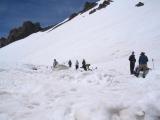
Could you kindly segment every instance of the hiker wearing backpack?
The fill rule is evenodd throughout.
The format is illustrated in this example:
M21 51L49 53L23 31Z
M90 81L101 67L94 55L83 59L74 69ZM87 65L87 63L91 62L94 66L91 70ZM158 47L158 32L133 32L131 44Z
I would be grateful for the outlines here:
M131 52L133 53L129 56L130 66L130 74L134 74L134 69L136 60L135 57L134 52Z

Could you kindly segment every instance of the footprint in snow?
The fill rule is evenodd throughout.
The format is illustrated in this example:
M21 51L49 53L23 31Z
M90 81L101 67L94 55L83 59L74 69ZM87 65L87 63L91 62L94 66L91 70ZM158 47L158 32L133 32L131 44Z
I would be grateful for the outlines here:
M27 108L32 109L34 109L34 106L30 105L28 105Z
M78 90L76 88L72 88L71 90L70 88L70 91L75 92Z
M0 69L0 72L6 71L8 71L4 69Z

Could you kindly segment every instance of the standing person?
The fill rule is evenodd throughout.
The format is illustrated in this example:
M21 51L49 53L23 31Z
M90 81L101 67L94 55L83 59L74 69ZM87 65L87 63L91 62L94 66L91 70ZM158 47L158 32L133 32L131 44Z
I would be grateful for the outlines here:
M57 60L55 59L54 58L53 64L53 68L55 68L58 64Z
M69 67L73 66L72 65L72 63L70 59L68 63Z
M148 62L148 58L145 54L144 52L141 52L139 59L139 66L136 71L136 75L138 78L139 74L139 73L142 69L143 73L143 77L144 79L148 71L147 62Z
M135 57L134 52L131 52L133 53L129 56L130 66L130 74L134 74L134 69L136 60Z
M79 68L79 63L77 59L76 62L75 66L76 70Z
M82 64L82 68L86 71L87 71L86 64L86 62L83 58Z

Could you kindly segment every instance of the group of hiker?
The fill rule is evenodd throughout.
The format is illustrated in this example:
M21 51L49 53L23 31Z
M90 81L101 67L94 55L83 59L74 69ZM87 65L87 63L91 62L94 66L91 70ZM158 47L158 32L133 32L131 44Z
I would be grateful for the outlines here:
M76 60L75 67L76 71L79 67L79 63L78 60ZM68 65L71 69L72 65L72 61L70 59L68 62Z
M82 67L80 67L81 69L82 68L86 71L91 69L89 68L90 64L86 64L86 62L84 58L82 62ZM54 58L53 64L53 68L57 68L56 67L58 64L57 60L55 59ZM76 60L75 65L75 69L78 70L79 69L79 63L78 60ZM72 61L70 59L68 62L68 67L70 67L71 69L72 65Z
M135 55L135 54L133 51L132 53L129 57L130 65L130 74L132 74L138 77L140 73L141 70L143 72L143 76L142 76L144 79L149 69L147 65L148 59L148 58L145 54L145 52L141 52L140 56L139 57L139 62L138 60L139 65L135 67L136 60ZM92 70L88 67L90 67L90 64L86 64L85 58L84 60L83 58L82 65L83 66L79 67L79 63L77 59L75 63L75 68L76 70L80 68L84 69L85 71L90 70ZM54 58L53 64L53 68L56 68L58 64L57 60L55 59ZM68 67L71 68L72 66L72 62L70 59L68 62Z
M135 69L135 66L136 60L135 55L133 51L132 53L129 57L130 65L130 73L138 77L141 70L143 72L143 76L142 76L144 79L149 69L147 65L148 59L148 58L145 54L145 52L141 52L141 53L139 57L139 62L138 60L139 64Z

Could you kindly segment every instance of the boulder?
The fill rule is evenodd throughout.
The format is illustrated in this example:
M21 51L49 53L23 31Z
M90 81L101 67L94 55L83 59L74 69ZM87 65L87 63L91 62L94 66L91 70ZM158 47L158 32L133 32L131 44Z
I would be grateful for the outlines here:
M134 6L139 7L144 6L144 3L140 2L138 3Z

